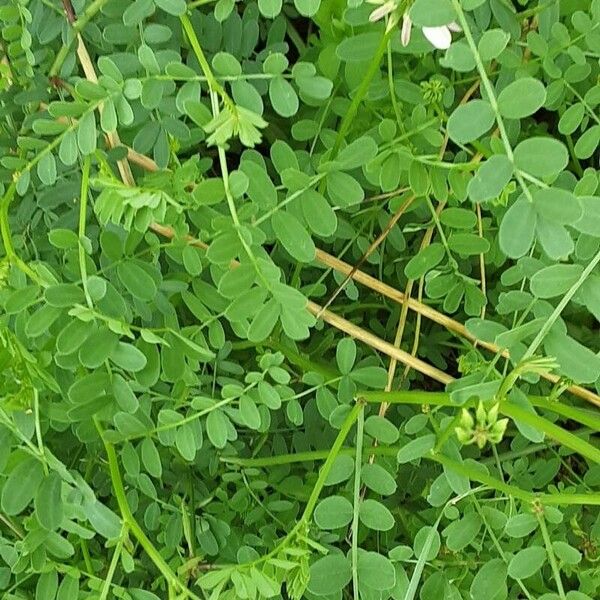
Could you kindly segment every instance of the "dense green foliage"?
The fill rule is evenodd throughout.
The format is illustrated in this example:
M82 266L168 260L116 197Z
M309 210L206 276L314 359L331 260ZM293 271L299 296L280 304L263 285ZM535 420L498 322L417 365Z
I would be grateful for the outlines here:
M91 0L0 0L0 468L0 594L4 600L314 599L409 600L588 600L600 597L600 414L600 169L600 0Z

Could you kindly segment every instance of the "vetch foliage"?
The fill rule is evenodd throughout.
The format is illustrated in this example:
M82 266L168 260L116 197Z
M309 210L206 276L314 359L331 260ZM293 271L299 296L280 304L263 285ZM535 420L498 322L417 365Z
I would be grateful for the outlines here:
M5 600L307 599L399 600L488 599L589 600L600 596L600 450L598 444L600 393L600 1L494 0L2 0L0 14L0 593Z

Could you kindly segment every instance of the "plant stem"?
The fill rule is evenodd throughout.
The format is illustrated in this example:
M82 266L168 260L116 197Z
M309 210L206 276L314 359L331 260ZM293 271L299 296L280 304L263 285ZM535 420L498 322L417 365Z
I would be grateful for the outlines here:
M14 181L5 193L0 202L0 231L6 256L9 262L13 264L29 277L33 281L42 287L45 284L35 271L18 256L14 248L10 226L8 220L8 211L16 191L16 184Z
M42 457L42 464L45 475L48 476L49 472L46 456L41 430L40 418L39 405L39 396L38 391L34 386L33 390L34 396L34 409L35 429L36 439L40 456Z
M108 461L111 482L123 521L164 577L168 586L177 589L186 597L196 600L201 599L181 583L177 576L147 536L133 515L127 499L119 467L117 455L114 446L106 440L99 422L95 420L96 426L104 445Z
M364 402L359 398L352 409L348 414L328 454L326 461L321 469L316 483L312 491L301 519L306 522L310 519L329 474L346 438L358 417L364 408Z
M86 301L89 308L93 308L93 302L89 293L87 277L86 254L82 241L85 237L87 206L89 187L90 168L91 160L88 154L84 159L82 173L79 214L78 231L78 255L81 279Z
M357 421L356 445L355 462L355 472L353 498L352 542L351 546L352 568L353 592L354 600L360 600L359 591L358 568L358 544L359 522L359 512L361 500L361 479L362 457L364 422L364 410L360 410Z
M57 54L49 72L49 77L52 77L58 74L67 56L73 42L86 25L102 8L109 0L94 0L77 20L71 23L72 27L73 37L68 41L63 43L60 50Z
M388 42L395 29L395 27L384 33L378 47L360 84L342 121L329 159L332 160L336 157L347 134L356 116L359 106L367 92L373 78L380 66L381 61L387 50Z
M120 558L127 532L127 527L126 523L123 523L122 529L113 554L106 577L104 581L101 593L98 600L106 600L108 596L114 575Z
M492 83L487 74L469 25L459 0L452 0L453 6L457 14L458 20L474 58L478 72L488 98L487 99L494 113L501 139L508 159L514 165L514 155L503 119L500 113L498 103ZM531 201L533 201L531 193L525 182L519 172L515 169L514 174L526 197Z
M561 600L566 600L565 593L561 578L560 571L556 558L543 513L544 512L540 510L535 512L540 528L545 545L551 567L559 596L560 596Z
M594 257L582 272L579 278L563 296L550 316L545 322L539 332L530 345L522 358L522 361L532 356L540 345L560 315L577 291L600 262L600 251L598 251Z

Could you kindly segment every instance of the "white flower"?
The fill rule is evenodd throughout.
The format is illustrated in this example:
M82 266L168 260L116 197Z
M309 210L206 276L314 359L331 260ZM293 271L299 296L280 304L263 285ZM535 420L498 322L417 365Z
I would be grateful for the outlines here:
M380 0L368 0L369 3L374 4L379 4L379 7L373 10L369 17L370 22L374 22L381 19L395 10L396 6L396 2L394 0L390 0L381 2Z
M451 32L458 32L462 30L457 23L452 22L446 25L434 27L422 27L422 31L427 40L436 48L441 49L447 49L450 47L452 40ZM401 42L403 46L407 46L410 40L412 26L412 22L409 15L406 12L403 17L403 21L401 33Z

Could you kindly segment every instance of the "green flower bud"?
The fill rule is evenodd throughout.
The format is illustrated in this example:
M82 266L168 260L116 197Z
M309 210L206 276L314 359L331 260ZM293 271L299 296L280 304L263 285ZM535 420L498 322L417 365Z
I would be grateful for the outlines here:
M474 420L470 412L466 409L462 409L461 413L461 417L459 423L461 428L468 430L472 429L474 425Z

